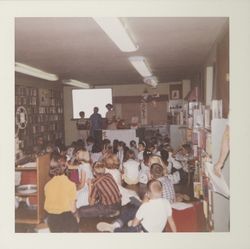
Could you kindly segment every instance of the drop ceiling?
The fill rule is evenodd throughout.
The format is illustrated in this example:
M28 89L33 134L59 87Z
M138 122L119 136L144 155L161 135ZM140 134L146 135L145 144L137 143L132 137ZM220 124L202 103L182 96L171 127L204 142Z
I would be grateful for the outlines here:
M15 25L15 61L27 64L45 71L56 74L62 79L74 79L88 83L93 86L106 85L134 84L143 83L142 77L138 74L129 62L128 57L134 55L142 55L146 58L154 74L158 78L160 83L175 81L192 78L199 70L205 61L214 43L219 36L225 26L228 25L228 18L218 17L183 17L179 18L165 17L135 17L121 18L122 22L126 25L134 41L138 44L139 48L136 52L128 53L121 52L116 46L95 22L91 17L80 17L78 18L16 18Z

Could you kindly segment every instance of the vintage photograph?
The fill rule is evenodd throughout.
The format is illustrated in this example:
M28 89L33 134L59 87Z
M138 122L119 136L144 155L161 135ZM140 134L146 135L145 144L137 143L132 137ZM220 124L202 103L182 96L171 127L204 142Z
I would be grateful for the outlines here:
M15 138L15 205L12 210L15 214L15 233L182 233L202 233L230 232L230 168L229 164L230 148L229 143L230 135L229 106L230 70L229 37L230 17L137 17L91 16L87 17L14 17L15 59Z

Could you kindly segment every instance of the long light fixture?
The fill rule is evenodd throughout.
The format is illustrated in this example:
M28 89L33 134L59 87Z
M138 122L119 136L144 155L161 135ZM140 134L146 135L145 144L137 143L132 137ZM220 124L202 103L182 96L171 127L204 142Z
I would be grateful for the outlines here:
M15 71L21 73L32 76L43 79L51 81L57 81L59 79L57 75L55 74L48 73L39 69L32 67L22 63L16 62L15 63Z
M143 80L145 84L149 85L153 88L156 88L157 84L158 86L158 81L157 77L153 76L147 76L149 77L145 77Z
M121 51L126 52L132 52L137 50L139 48L134 43L127 32L127 31L119 19L120 18L112 17L95 17L93 18L96 22L103 30L109 37L119 48Z
M62 81L63 83L64 84L72 86L81 88L88 89L90 88L90 85L87 83L81 82L77 80L71 79L67 80L64 80Z
M147 77L152 76L152 73L149 68L146 62L146 59L142 56L133 56L128 58L130 62L141 76L143 77Z

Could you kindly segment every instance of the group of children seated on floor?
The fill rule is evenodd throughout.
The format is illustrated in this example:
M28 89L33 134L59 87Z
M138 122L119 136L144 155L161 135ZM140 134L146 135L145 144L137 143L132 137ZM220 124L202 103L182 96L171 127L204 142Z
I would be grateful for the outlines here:
M148 147L145 142L140 142L137 148L136 141L131 141L128 148L124 142L114 140L112 146L108 139L103 140L101 144L94 143L94 141L90 136L85 143L80 140L74 143L67 148L62 148L51 154L50 172L51 179L45 186L45 202L44 207L47 212L48 216L47 222L51 232L79 232L79 222L81 218L102 217L116 217L117 219L111 224L102 222L97 224L97 230L101 231L120 232L163 232L167 221L172 231L177 231L172 216L171 204L183 198L187 200L188 196L176 195L173 185L174 181L168 173L174 166L172 161L171 169L168 162L171 149L167 143L160 146L160 150L155 146L149 145ZM144 193L140 196L128 187L139 184L144 185L145 189ZM170 159L174 161L174 155Z

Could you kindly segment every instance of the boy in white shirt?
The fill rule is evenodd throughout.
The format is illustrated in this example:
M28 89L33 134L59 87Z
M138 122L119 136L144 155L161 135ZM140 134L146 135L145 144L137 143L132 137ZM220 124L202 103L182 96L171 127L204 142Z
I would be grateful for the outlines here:
M147 185L147 193L140 207L133 206L133 208L123 209L118 219L112 224L101 222L97 224L97 228L99 231L120 232L162 232L165 227L167 222L169 222L170 227L173 232L176 232L176 227L174 221L172 217L172 211L171 206L168 200L162 198L162 185L159 181L155 180L150 180ZM132 215L135 215L130 225L131 226L127 225L128 221L130 220Z
M127 155L126 155L128 160L127 161L123 163L123 172L124 172L123 176L123 180L124 180L126 184L131 185L137 184L139 180L139 167L140 163L135 160L135 155L133 150L128 150Z

